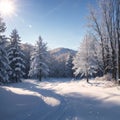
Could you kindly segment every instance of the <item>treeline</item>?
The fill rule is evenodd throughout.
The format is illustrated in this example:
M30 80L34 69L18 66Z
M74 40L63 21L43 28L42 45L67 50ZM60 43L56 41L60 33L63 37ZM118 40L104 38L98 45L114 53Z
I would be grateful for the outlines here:
M85 35L83 42L80 47L80 49L75 58L74 61L75 66L74 67L76 76L77 75L82 73L87 77L87 81L88 81L89 76L93 75L91 74L104 75L109 73L112 74L112 78L116 81L120 78L120 0L99 0L98 3L98 7L95 9L91 7L90 10L90 14L88 18L89 26L89 34Z

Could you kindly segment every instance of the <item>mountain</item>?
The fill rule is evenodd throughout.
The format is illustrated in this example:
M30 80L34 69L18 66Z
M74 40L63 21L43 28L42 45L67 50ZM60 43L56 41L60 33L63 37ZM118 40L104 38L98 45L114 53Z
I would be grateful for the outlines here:
M50 54L57 59L61 60L65 60L69 54L73 55L74 57L77 51L71 49L65 48L57 48L55 49L50 50Z
M50 50L50 53L55 56L57 56L67 54L72 54L74 56L75 55L77 51L71 49L65 48L58 48Z

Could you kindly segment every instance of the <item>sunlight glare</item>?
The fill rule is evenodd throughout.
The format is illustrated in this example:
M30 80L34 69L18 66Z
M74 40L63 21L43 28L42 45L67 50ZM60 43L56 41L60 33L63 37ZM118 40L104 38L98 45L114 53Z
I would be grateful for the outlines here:
M2 15L6 15L4 16L9 15L10 15L14 13L15 12L15 8L13 0L0 0L0 14Z

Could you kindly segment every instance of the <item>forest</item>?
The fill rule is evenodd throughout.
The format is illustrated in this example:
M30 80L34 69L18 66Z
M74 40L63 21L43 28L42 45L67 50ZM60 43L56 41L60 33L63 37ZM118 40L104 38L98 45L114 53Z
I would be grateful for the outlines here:
M0 120L119 120L120 118L120 0L43 0L0 0ZM8 18L13 12L14 16ZM20 10L15 12L15 8ZM31 39L33 43L30 43Z
M75 77L73 78L80 77L86 77L88 82L90 77L103 76L106 74L111 74L113 79L117 82L120 77L120 5L119 0L115 1L114 0L110 0L106 1L104 0L99 2L100 6L97 10L92 7L90 7L90 12L88 18L88 31L84 37L76 54L77 55L74 55L70 53L66 55L66 59L59 59L55 56L51 55L48 49L47 43L44 42L41 36L39 36L37 41L35 45L25 44L22 43L18 31L14 28L9 37L5 36L4 33L7 28L1 16L0 19L0 83L14 82L18 82L21 81L21 78L37 78L41 81L42 77Z

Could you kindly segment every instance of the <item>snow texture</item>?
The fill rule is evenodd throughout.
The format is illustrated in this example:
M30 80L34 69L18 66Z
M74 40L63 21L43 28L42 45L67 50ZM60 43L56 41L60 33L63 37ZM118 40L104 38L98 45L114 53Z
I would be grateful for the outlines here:
M44 82L40 82L36 80L25 80L21 83L13 84L6 86L0 86L0 120L54 120L119 120L120 116L120 89L117 87L111 86L113 87L109 87L107 86L113 84L109 81L91 81L91 84L87 84L85 80L81 81L76 81L68 79L49 79L47 80L42 81Z

